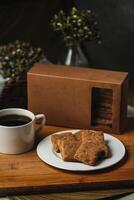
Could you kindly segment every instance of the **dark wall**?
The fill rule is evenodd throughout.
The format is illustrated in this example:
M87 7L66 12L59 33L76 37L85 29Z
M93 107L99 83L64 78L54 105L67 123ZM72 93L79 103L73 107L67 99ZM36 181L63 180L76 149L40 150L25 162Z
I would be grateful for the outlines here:
M12 42L17 39L22 41L31 42L33 45L42 47L43 48L45 53L49 59L55 62L56 62L56 58L58 57L59 51L56 50L60 48L60 43L50 26L50 19L51 21L53 15L61 9L68 10L72 5L72 1L55 0L54 1L50 0L2 0L4 1L0 1L0 44L4 44L10 42Z
M100 27L102 34L102 44L98 45L92 42L91 43L87 42L84 46L88 56L91 66L99 68L103 68L126 71L129 71L130 73L131 82L134 81L134 71L133 67L134 63L134 0L92 0L88 1L78 0L74 0L74 2L78 7L80 9L90 9L96 12L99 21ZM30 42L34 45L39 46L43 48L46 55L52 62L56 62L57 58L62 50L63 46L60 39L51 29L49 24L52 17L54 13L61 9L66 9L66 10L72 6L72 1L66 0L53 0L55 1L47 0L4 0L0 2L0 44L11 42L17 39L26 41Z
M102 45L99 46L93 43L92 44L88 43L85 45L88 52L89 57L91 61L91 65L93 65L99 67L112 69L116 70L129 71L130 73L131 81L133 80L134 83L134 1L132 0L91 0L89 1L75 0L76 3L79 9L90 9L96 12L99 21L100 27L102 34Z

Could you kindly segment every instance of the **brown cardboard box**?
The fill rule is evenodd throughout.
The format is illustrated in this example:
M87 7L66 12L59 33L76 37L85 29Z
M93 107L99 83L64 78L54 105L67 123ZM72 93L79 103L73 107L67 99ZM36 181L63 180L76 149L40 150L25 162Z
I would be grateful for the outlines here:
M76 67L70 67L58 65L50 64L41 64L37 63L28 73L28 109L36 113L45 113L47 120L47 124L72 128L76 128L101 129L108 132L113 132L118 133L122 131L124 127L126 119L127 105L127 91L128 73L124 72L119 72L104 70L93 69Z

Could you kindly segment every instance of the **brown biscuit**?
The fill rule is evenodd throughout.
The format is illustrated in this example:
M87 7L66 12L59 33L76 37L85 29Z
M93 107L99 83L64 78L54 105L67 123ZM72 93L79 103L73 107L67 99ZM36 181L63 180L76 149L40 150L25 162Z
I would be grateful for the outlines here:
M59 137L57 134L56 135L52 135L51 137L51 141L53 145L53 148L55 152L59 152L59 148L57 142L57 141Z
M74 156L74 158L78 161L82 162L88 165L95 165L97 160L97 156L98 152L97 153L95 144L90 143L92 142L88 142L84 144L82 143L76 152Z
M74 158L78 161L82 162L88 165L96 165L98 160L100 159L98 158L102 158L110 156L109 155L109 150L107 145L106 144L102 144L96 145L96 143L90 142L91 141L84 143L83 142L77 150L74 156Z
M78 131L78 132L74 134L76 139L76 140L81 141L82 141L82 135L83 131L84 131L86 130L82 130Z
M101 144L97 144L98 148L100 148L100 157L102 157L106 158L111 156L109 147L107 147L109 146L105 143Z
M104 134L102 131L86 130L81 130L75 134L73 134L70 132L59 134L52 135L51 139L53 146L54 150L61 153L61 156L64 161L79 161L89 165L96 165L99 158L105 158L110 156L110 151L107 145L104 140Z
M76 161L74 158L74 156L76 152L76 151L80 145L80 141L76 140L76 138L74 137L72 138L71 138L68 140L64 139L66 138L61 138L60 146L60 150L62 158L64 161Z
M66 140L70 140L73 136L71 132L65 132L67 133L55 134L51 136L51 141L53 145L53 148L55 152L60 152L60 147L59 149L61 139L64 138Z
M96 143L94 142L99 143L105 142L104 141L104 133L101 131L87 130L86 130L82 132L82 142L85 142L83 143L90 141Z
M93 123L99 125L104 125L111 126L112 124L112 120L110 119L105 119L100 118L93 120Z

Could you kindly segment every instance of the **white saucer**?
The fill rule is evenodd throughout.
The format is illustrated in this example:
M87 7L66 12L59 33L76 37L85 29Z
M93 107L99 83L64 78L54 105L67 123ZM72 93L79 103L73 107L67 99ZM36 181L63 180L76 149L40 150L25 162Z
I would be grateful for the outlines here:
M66 170L75 171L91 171L103 169L111 166L117 163L124 157L125 153L125 148L122 142L116 138L111 135L104 133L104 138L108 145L110 149L111 153L111 157L105 159L101 161L98 165L94 166L92 166L86 165L82 163L72 162L67 162L62 160L60 154L61 153L56 153L53 151L53 147L51 141L51 135L50 135L45 138L38 144L37 149L37 154L41 160L50 165L54 167ZM66 132L71 132L74 134L80 130L70 130L53 133L56 134L60 134Z

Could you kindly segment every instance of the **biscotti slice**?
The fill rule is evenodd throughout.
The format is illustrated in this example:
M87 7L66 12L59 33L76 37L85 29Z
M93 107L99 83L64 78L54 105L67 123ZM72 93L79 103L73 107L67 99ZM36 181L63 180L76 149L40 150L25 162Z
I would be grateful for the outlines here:
M101 143L104 142L104 135L103 131L88 130L86 130L82 132L82 142L87 142L91 141L92 143L92 141L97 143Z
M60 142L60 148L61 156L64 161L76 161L74 157L74 156L76 152L76 151L80 145L80 142L76 140L76 138L74 137L72 138L69 139L71 140L67 140L64 138L62 138Z
M83 143L81 143L81 144L77 150L74 156L75 159L80 162L84 163L88 165L93 165L93 166L97 164L98 160L101 158L108 157L109 155L109 150L107 145L105 144L101 144L97 145L97 144L90 141L89 142Z
M73 136L74 135L70 132L65 132L67 133L56 134L52 135L51 138L51 143L52 141L54 151L58 153L59 151L60 153L60 147L59 149L61 139L65 138L63 139L68 140L70 140Z
M83 132L88 131L86 130L82 130L78 131L78 132L74 134L76 139L77 140L82 142L82 136Z

